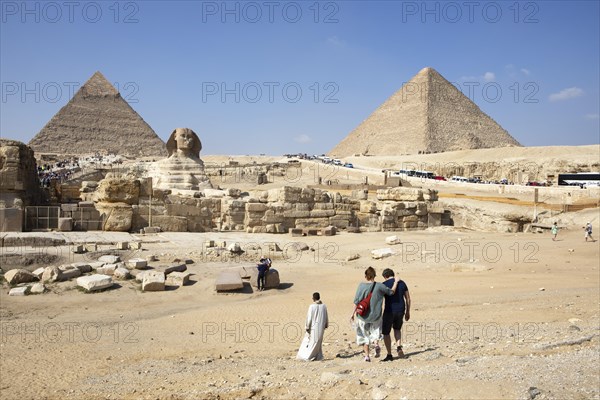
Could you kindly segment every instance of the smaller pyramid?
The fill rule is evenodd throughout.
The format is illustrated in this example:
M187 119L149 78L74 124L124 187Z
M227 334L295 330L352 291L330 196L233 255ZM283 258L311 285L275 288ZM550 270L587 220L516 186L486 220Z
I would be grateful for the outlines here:
M121 96L116 89L100 72L96 72L75 94L71 100L63 107L53 117L28 144L37 152L42 153L71 154L110 153L131 156L167 156L164 142L153 130Z
M394 155L428 153L470 149L521 146L512 136L452 84L432 68L428 67L423 69L389 98L364 121L330 151L329 156L344 157L358 154L388 156Z

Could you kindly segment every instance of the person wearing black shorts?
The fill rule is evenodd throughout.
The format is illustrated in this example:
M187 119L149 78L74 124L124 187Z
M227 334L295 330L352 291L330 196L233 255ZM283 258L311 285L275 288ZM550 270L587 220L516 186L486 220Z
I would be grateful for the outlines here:
M401 330L404 318L407 322L410 318L410 295L405 281L399 280L396 291L393 295L385 296L385 306L382 319L382 332L385 346L387 351L387 355L382 361L393 361L390 333L393 327L397 353L399 358L404 358L401 342ZM382 274L385 280L383 284L390 288L395 284L395 273L387 267Z

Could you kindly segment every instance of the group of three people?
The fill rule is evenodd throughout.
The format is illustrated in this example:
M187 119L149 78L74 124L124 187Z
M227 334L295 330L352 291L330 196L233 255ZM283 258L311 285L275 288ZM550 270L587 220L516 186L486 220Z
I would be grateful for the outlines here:
M388 268L383 271L384 283L375 282L376 273L373 267L368 267L365 272L365 282L359 284L354 299L354 306L351 320L355 326L358 344L363 346L366 361L370 361L370 345L375 344L375 357L379 357L380 353L379 341L382 337L388 354L382 361L393 361L391 333L393 327L396 348L399 359L404 357L401 341L401 332L403 320L409 321L411 300L408 288L404 281L395 279L394 271ZM320 299L320 295L317 291L313 296L313 303L309 308L305 325L306 333L297 355L297 359L310 360L319 360L323 359L322 344L325 330L329 325L327 309ZM370 294L371 295L369 305L363 315L357 313L358 304ZM386 307L382 310L384 302Z

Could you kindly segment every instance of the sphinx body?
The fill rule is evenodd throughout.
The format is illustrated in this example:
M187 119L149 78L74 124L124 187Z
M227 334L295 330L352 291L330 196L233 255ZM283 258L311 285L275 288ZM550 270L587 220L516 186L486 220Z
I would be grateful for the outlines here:
M177 128L172 133L167 143L168 157L155 163L150 174L154 179L153 186L159 189L166 189L189 190L195 191L213 187L204 170L204 164L199 156L202 146L199 138L191 129L185 128Z

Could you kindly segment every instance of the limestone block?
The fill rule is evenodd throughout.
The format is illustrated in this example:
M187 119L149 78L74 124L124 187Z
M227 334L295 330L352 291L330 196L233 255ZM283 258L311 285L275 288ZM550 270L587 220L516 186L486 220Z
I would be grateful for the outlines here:
M371 257L374 259L382 259L391 256L395 254L391 248L380 248L382 249L372 250L371 253Z
M55 282L63 280L62 277L62 272L58 267L54 266L50 266L45 268L41 278L41 282L45 283L48 282Z
M351 195L352 198L359 200L367 200L368 196L368 190L366 189L358 189L356 190L352 190Z
M82 275L82 273L79 269L75 268L64 270L62 272L61 280L63 281L70 280L74 278L76 278Z
M225 270L220 273L216 279L215 284L215 289L217 292L222 291L226 291L237 290L242 289L244 285L241 277L239 272L229 270Z
M286 211L283 213L283 217L286 218L307 218L311 216L311 211L304 211L292 210L290 211Z
M178 286L180 287L185 285L189 283L189 278L191 275L191 273L185 272L173 272L167 276L166 280L166 284L170 286Z
M320 228L324 228L328 226L333 224L330 223L330 218L298 218L295 222L295 226L299 228L307 227Z
M117 250L127 250L129 247L129 243L127 242L117 242L116 247Z
M17 284L33 282L38 280L37 276L31 272L27 270L23 269L12 269L5 273L4 277L7 282L11 285L17 285Z
M174 263L164 269L164 275L168 275L175 272L183 272L187 270L187 267L185 263Z
M93 274L95 275L83 276L78 278L76 282L78 286L88 291L95 291L109 288L114 285L112 279L110 276L99 274Z
M129 279L131 275L128 269L123 267L119 267L114 270L113 276L115 279L119 279L124 280Z
M336 235L337 230L335 226L328 226L330 227L322 228L321 231L321 235L324 236L332 236Z
M58 221L58 230L61 231L72 231L73 229L73 219L71 218L59 218Z
M203 189L202 192L206 198L221 198L226 196L227 194L228 193L224 190L214 189Z
M143 269L147 268L147 260L140 258L132 258L134 259L129 259L127 262L127 267L131 269Z
M101 267L96 269L97 274L109 275L113 275L115 270L119 267L119 264L114 263L116 264L106 264Z
M319 230L315 228L304 228L303 231L303 235L306 236L317 236L319 232Z
M90 264L82 262L74 262L76 263L72 263L71 266L79 270L82 274L84 273L88 273L92 271L92 268Z
M336 215L329 218L329 225L331 225L339 229L343 229L347 228L350 224L350 215Z
M118 231L125 232L129 231L132 225L133 210L131 205L124 203L110 203L106 202L104 203L97 203L96 207L103 218L104 222L102 228L105 231Z
M166 232L186 232L187 228L188 222L186 217L178 216L153 216L152 221L153 225L159 227L161 231Z
M97 262L93 262L89 263L89 264L92 269L92 270L96 270L98 268L102 267L105 263L106 262L98 261Z
M32 274L39 280L40 280L45 269L44 267L40 267L33 271Z
M398 236L394 235L392 236L387 236L385 240L386 244L393 245L400 244L401 242L400 238Z
M275 288L279 287L280 281L279 273L276 269L270 268L267 273L265 280L265 286L267 289L271 288ZM258 284L258 270L256 267L250 269L250 276L249 281L252 286L256 288Z
M120 178L105 178L98 183L98 187L94 193L94 201L105 203L125 203L131 205L139 203L140 184L140 180L135 180Z
M335 215L337 211L333 210L313 210L311 211L310 212L310 218L314 218L331 217Z
M40 282L39 282L32 285L30 291L31 294L41 294L45 292L46 290L46 288L44 284Z
M9 296L23 296L28 295L30 291L30 287L28 286L21 286L23 287L18 287L10 289L9 294Z
M120 257L117 255L104 255L98 258L99 263L100 262L107 263L116 263L121 261Z
M359 209L361 213L375 213L377 210L376 203L371 201L365 200L360 202L360 207Z
M249 212L261 213L266 212L267 208L266 204L260 203L246 203L245 208L246 211Z
M144 273L142 281L142 291L163 291L165 288L165 276L163 272L157 271L149 271Z

